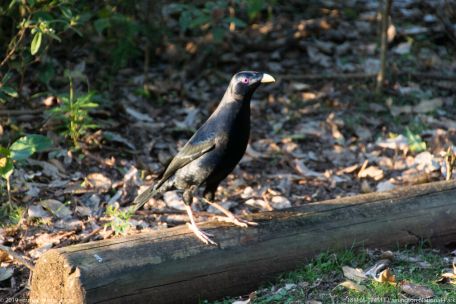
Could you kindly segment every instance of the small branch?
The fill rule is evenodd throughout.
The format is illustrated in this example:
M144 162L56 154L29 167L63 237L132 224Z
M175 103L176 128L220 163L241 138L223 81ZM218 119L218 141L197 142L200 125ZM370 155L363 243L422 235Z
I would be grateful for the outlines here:
M41 109L21 109L19 110L0 110L0 116L4 116L23 115L34 115L43 114L45 110Z
M371 73L344 73L340 74L334 74L326 75L314 74L308 74L294 75L292 74L278 75L277 79L288 80L312 81L315 80L338 80L345 81L363 79L375 79L377 76L377 74ZM431 73L411 72L404 71L394 74L397 76L403 76L413 78L417 80L423 79L440 80L452 81L456 82L456 75L445 75L441 74Z
M5 57L0 64L0 68L1 67L8 62L8 61L14 54L15 53L18 46L22 41L25 35L26 29L27 28L21 28L20 32L18 34L18 39L14 44L14 45Z
M376 92L381 93L385 78L386 65L387 55L387 50L388 46L387 35L389 20L390 13L391 9L392 0L384 0L385 4L384 5L384 9L382 13L382 18L381 39L380 62L380 70L377 76L377 81Z
M27 267L28 268L32 271L34 271L34 265L26 260L25 259L23 256L18 253L17 253L14 251L9 247L2 245L0 245L0 250L1 250L7 253L20 263Z

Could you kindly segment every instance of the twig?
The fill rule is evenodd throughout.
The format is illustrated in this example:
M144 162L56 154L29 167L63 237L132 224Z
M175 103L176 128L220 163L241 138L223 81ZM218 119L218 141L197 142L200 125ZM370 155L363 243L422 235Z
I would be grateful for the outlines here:
M345 80L360 79L373 78L377 75L376 74L366 73L345 73L339 74L335 73L337 74L320 75L322 74L306 74L294 75L290 74L282 75L278 75L277 78L283 80L340 80Z
M445 156L446 174L446 180L450 180L452 177L452 173L455 163L456 159L455 155L452 150L450 146L447 150L446 156Z
M99 227L95 229L86 236L80 239L80 243L84 243L90 241L91 236L92 237L102 230L102 227Z
M369 79L374 79L378 75L373 73L337 73L335 74L324 75L316 74L304 74L296 75L290 74L278 75L277 78L283 80L299 80L303 81L322 80L339 80L343 81L346 80ZM412 72L408 71L402 71L394 74L397 76L403 76L417 79L418 80L423 79L440 80L444 80L456 82L456 75L448 75L433 73Z
M24 37L26 30L25 26L24 28L23 26L18 34L19 38L18 39L14 44L14 45L5 57L0 64L0 67L2 67L14 54L15 53L18 46L22 41Z
M44 112L44 110L40 109L22 109L18 110L0 110L0 116L4 116L21 115L28 115L43 114Z
M0 245L0 250L4 251L14 258L16 260L28 268L32 271L34 271L34 265L26 260L25 260L23 256L18 253L17 253L14 251L9 247L2 245Z
M388 45L387 36L388 27L389 19L391 8L392 0L384 0L385 4L384 5L384 9L382 13L382 18L381 39L380 62L380 70L377 76L377 81L376 92L381 93L385 78L387 50Z

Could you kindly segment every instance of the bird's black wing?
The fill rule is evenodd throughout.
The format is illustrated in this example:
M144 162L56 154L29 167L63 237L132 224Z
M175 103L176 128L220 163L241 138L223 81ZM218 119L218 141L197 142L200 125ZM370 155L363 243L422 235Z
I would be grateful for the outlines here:
M159 187L179 169L183 167L191 162L196 159L200 157L215 147L215 140L216 139L212 138L198 143L192 143L190 142L185 145L172 160L167 167L162 175L161 179L157 184L156 189Z

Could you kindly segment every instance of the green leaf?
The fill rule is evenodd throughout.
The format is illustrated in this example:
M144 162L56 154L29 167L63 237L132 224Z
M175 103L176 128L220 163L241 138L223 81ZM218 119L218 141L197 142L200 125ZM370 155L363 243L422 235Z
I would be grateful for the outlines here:
M104 32L103 31L111 26L111 23L109 18L99 18L101 19L97 19L94 23L94 27L97 33L100 35Z
M14 168L13 163L11 159L7 157L2 157L4 158L0 158L0 177L1 175L4 179L8 179L8 178L13 172Z
M417 153L425 151L427 147L425 142L421 139L420 135L416 134L415 134L408 128L406 128L406 135L410 148L411 151L413 152L417 152Z
M4 147L0 146L0 157L9 157L10 155L10 150Z
M26 159L32 155L33 153L43 151L49 149L52 145L52 141L48 137L35 134L24 136L15 141L10 147L11 155L12 160L22 160Z
M1 88L0 86L0 90L4 93L10 96L10 97L17 98L18 96L18 95L17 91L12 88L8 86L2 86Z
M192 20L189 25L190 28L196 28L208 23L211 21L211 17L210 15L202 14L201 15Z
M7 72L3 77L1 82L3 83L7 83L12 77L12 73L11 72Z
M247 26L247 24L243 21L242 20L235 17L229 17L227 21L230 22L234 23L236 27L241 28L243 28Z
M39 51L41 45L42 39L42 32L36 32L31 43L31 54L34 55Z
M61 6L60 8L62 12L62 13L67 19L71 19L73 16L72 12L70 8L65 6Z
M221 42L223 40L225 33L225 29L221 27L214 27L212 30L212 34L215 42Z
M179 20L179 24L182 31L183 31L187 30L190 26L190 24L192 21L192 15L187 11L183 11L180 16Z

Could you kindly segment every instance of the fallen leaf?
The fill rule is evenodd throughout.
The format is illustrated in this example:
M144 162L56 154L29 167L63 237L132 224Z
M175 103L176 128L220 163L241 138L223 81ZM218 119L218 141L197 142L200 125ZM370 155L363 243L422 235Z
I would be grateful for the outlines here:
M295 91L301 91L310 89L312 87L308 84L304 83L297 83L295 82L290 84L291 89Z
M265 210L269 211L273 210L271 208L264 200L260 199L251 198L246 201L245 200L245 204L255 208L259 208L261 210Z
M11 278L14 272L14 269L11 267L0 267L0 282L8 279Z
M365 169L360 171L358 175L359 178L366 178L368 177L373 179L376 181L380 180L384 177L384 173L383 170L378 167L374 166L370 166Z
M224 201L219 203L219 205L220 205L224 208L228 210L233 207L237 206L238 205L237 202L233 201ZM221 211L214 207L210 205L207 209L207 213L208 212L215 214L223 214Z
M386 258L378 261L364 272L365 275L373 278L376 279L381 271L383 271L389 266L391 262L390 259L386 259Z
M184 111L186 114L186 116L184 120L182 121L175 121L176 127L183 129L189 129L194 128L196 118L200 110L198 108L194 107L190 108L185 108Z
M372 134L370 130L367 128L359 125L354 128L355 133L359 140L364 141L372 138Z
M185 205L183 201L180 196L179 196L177 191L169 191L164 193L163 198L167 206L174 209L181 210L185 211Z
M307 48L307 54L311 63L318 64L323 67L327 68L331 67L332 64L331 57L325 55L319 51L316 47L308 45Z
M299 174L303 175L301 176L312 177L319 177L323 176L323 173L320 173L312 170L307 167L302 160L296 159L292 161L293 167Z
M396 281L395 276L394 276L389 268L387 268L381 272L378 277L374 277L377 282L386 283L395 283Z
M282 196L274 196L269 202L272 208L278 210L282 209L289 208L292 206L290 202L286 197Z
M101 173L90 173L85 179L85 180L89 185L90 187L103 193L107 192L111 189L112 183L112 181L107 177Z
M103 133L103 137L109 141L111 141L121 143L130 148L131 149L135 150L136 148L133 143L132 143L121 135L117 133L109 131L104 131Z
M343 282L337 285L337 286L341 286L346 288L349 289L354 290L358 292L362 292L366 290L366 287L358 284L352 281L348 280L347 280Z
M432 173L430 172L436 171L440 169L440 165L439 163L430 152L426 151L424 151L415 156L414 164L416 165L418 170L423 171L427 173Z
M364 71L367 73L378 73L378 72L380 69L380 60L371 58L367 58L369 59L365 60L364 65L363 63Z
M377 184L376 191L378 192L382 192L389 191L393 190L396 186L389 181L382 181Z
M342 269L345 277L358 283L360 283L365 280L367 279L367 277L363 272L362 270L358 268L354 268L347 266L343 266Z
M41 205L30 205L28 209L28 217L31 218L41 218L50 217L50 214L46 211L45 211Z
M413 112L416 113L426 113L434 111L442 107L444 103L442 98L438 97L433 99L427 100L421 100L417 105L413 107Z
M434 296L434 292L429 288L421 285L417 285L406 281L404 281L400 283L400 290L404 292L415 297L428 299L426 298L431 298Z
M153 122L155 121L148 115L141 113L134 109L129 107L126 107L125 110L129 115L133 117L134 121Z
M402 55L410 53L411 47L411 43L407 42L405 42L398 44L393 50L393 52L397 54Z
M383 148L387 148L395 150L404 150L409 149L408 141L406 137L401 134L393 138L383 139L377 141L376 145Z
M39 202L42 206L48 210L54 215L60 218L66 218L71 217L72 213L68 207L67 207L59 201L54 199L48 199Z
M34 259L37 259L47 251L51 248L52 248L52 244L50 243L42 247L36 248L29 251L30 256Z

